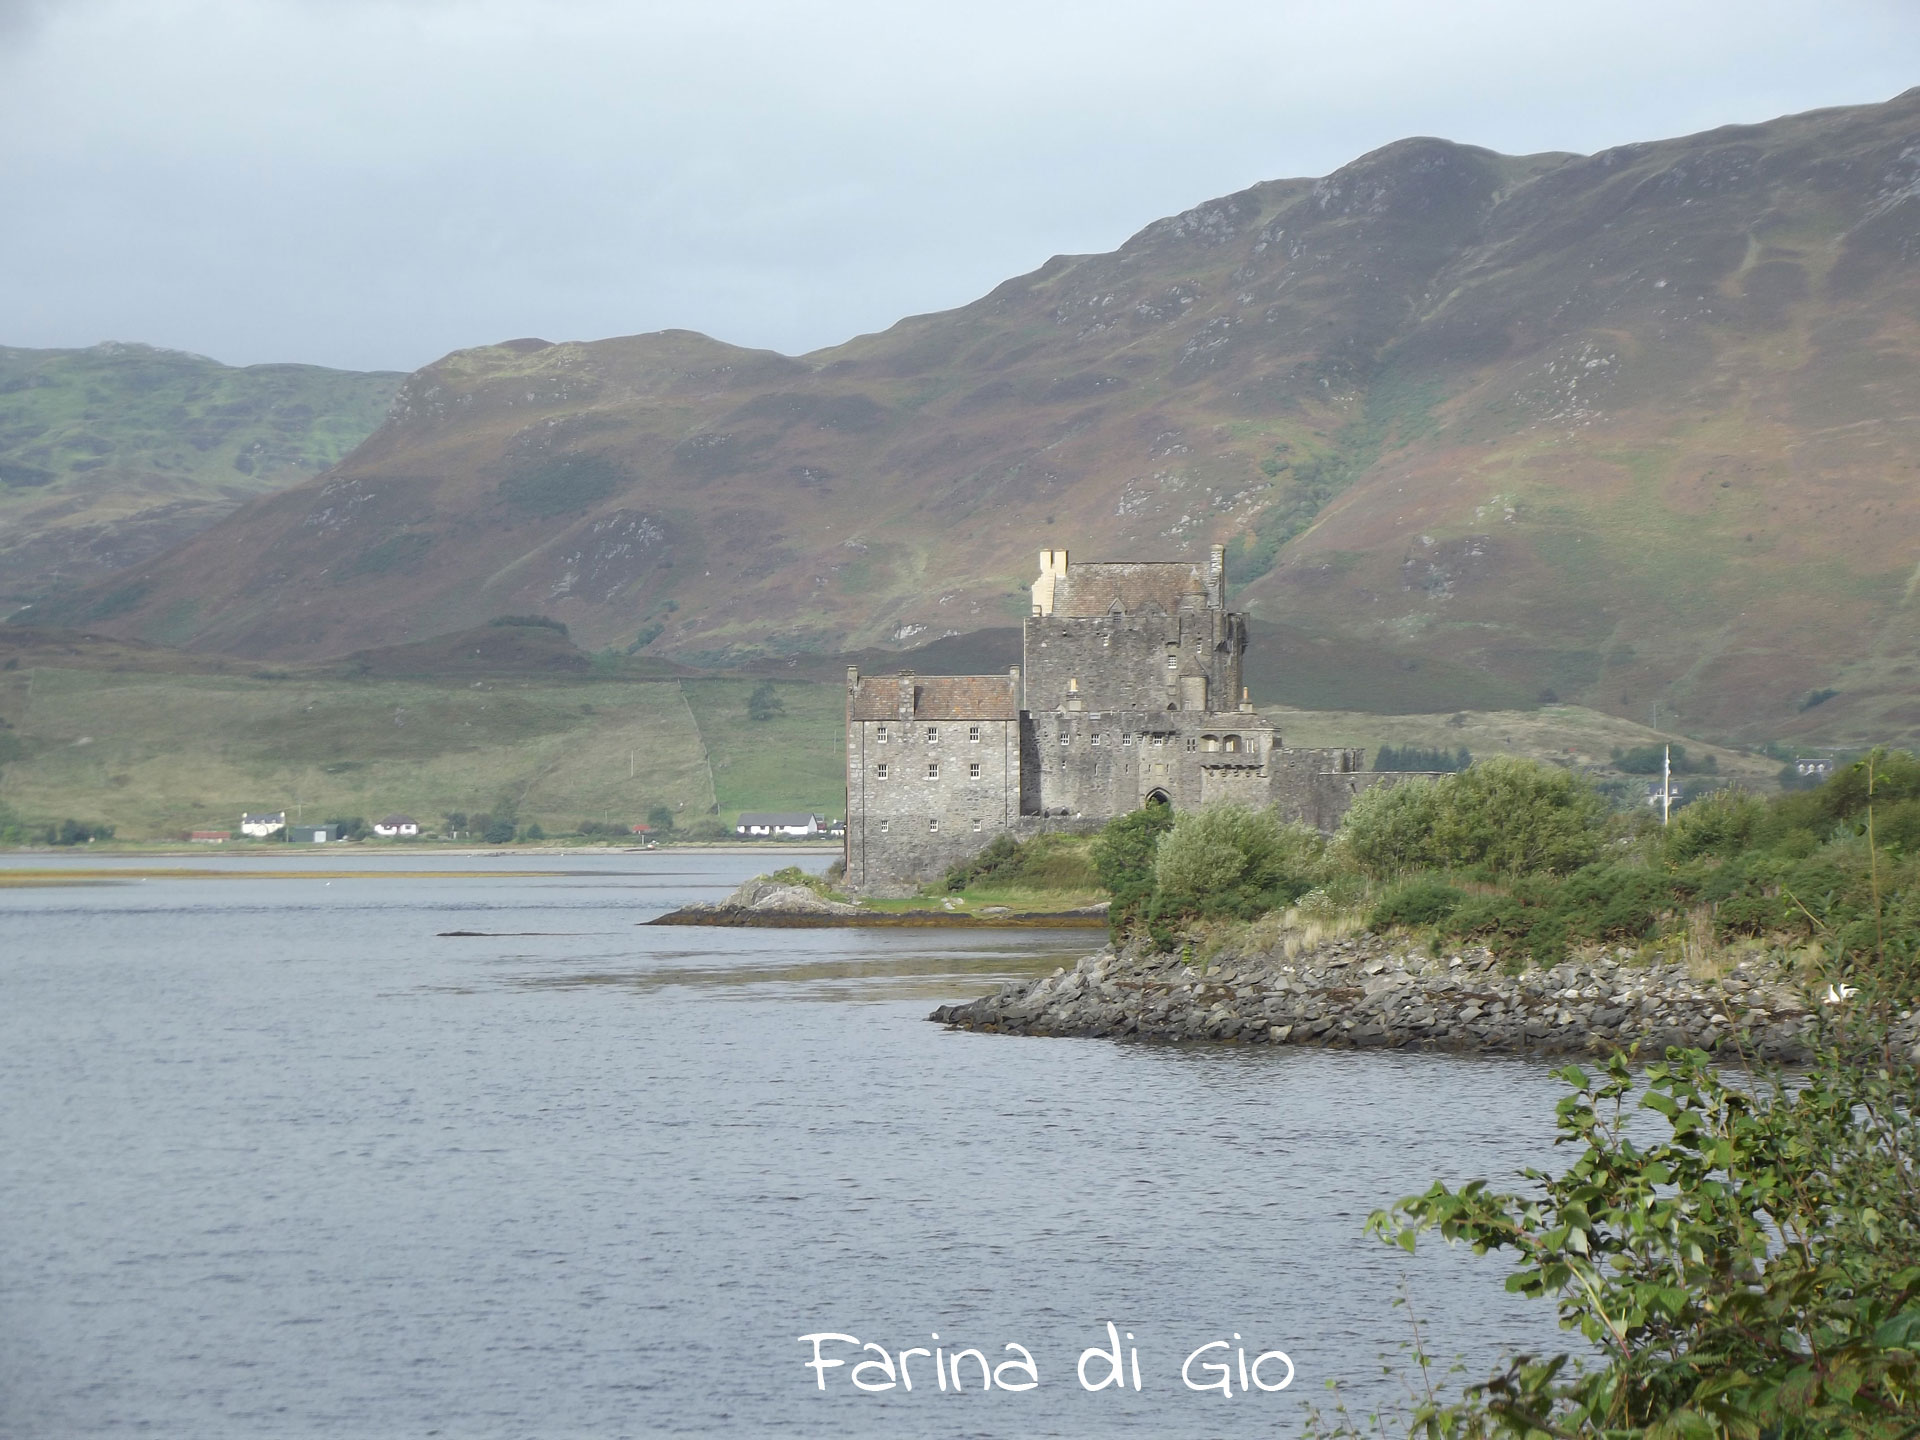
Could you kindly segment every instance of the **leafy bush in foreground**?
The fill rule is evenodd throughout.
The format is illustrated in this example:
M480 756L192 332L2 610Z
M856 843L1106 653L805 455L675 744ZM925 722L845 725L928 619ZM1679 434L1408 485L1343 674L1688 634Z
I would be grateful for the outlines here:
M1913 1071L1869 1070L1828 1056L1809 1076L1745 1091L1721 1075L1701 1052L1670 1052L1668 1062L1648 1067L1637 1105L1629 1105L1637 1082L1624 1057L1614 1057L1599 1081L1573 1066L1558 1073L1573 1091L1557 1105L1559 1143L1581 1147L1578 1160L1559 1175L1527 1170L1537 1194L1498 1194L1476 1180L1455 1191L1441 1183L1372 1218L1369 1228L1412 1251L1422 1230L1515 1257L1508 1290L1556 1300L1564 1326L1577 1329L1602 1352L1599 1365L1524 1355L1450 1405L1431 1398L1413 1414L1409 1432L1436 1440L1587 1438L1594 1440L1904 1440L1920 1429L1920 1095ZM1668 1133L1652 1144L1628 1138L1633 1109L1657 1114Z

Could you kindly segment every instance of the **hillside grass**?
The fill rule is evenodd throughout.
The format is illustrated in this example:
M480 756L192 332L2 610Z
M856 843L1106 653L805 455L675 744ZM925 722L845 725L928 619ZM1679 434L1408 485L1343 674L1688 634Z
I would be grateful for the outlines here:
M1464 745L1476 756L1514 754L1581 769L1607 768L1613 751L1668 743L1683 744L1694 759L1715 758L1718 778L1761 791L1775 790L1780 761L1641 725L1620 717L1577 705L1550 705L1531 710L1459 711L1448 713L1383 715L1357 711L1314 711L1267 707L1265 712L1275 723L1287 748L1358 746L1366 748L1369 764L1382 745L1452 750Z
M729 818L744 810L800 810L844 818L846 800L844 746L845 692L843 684L774 683L783 712L769 720L755 721L747 717L747 702L759 679L684 679L679 685L703 743L719 810Z
M748 682L535 680L461 682L124 673L37 667L0 673L0 733L12 758L0 770L0 804L29 819L75 818L111 822L122 840L167 839L194 828L235 829L243 810L282 810L309 820L405 812L436 829L447 812L495 812L510 803L521 821L564 835L584 820L616 824L645 820L653 806L667 805L681 829L698 820L730 827L740 809L792 809L839 815L844 801L838 754L840 692L833 687L782 687L787 713L750 725L743 717Z

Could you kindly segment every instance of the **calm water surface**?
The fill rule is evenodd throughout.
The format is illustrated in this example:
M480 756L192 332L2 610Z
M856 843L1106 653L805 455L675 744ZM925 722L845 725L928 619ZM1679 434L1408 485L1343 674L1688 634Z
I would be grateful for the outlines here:
M217 875L148 875L155 862L75 862L114 877L88 886L6 886L41 857L0 862L0 1434L22 1436L1193 1435L1290 1434L1333 1378L1359 1406L1384 1397L1378 1359L1405 1339L1404 1284L1436 1350L1486 1363L1499 1349L1556 1343L1551 1316L1502 1293L1502 1263L1436 1249L1410 1260L1360 1233L1367 1212L1436 1178L1501 1177L1549 1157L1555 1083L1542 1067L1419 1056L1156 1046L950 1034L922 1019L931 1007L1082 954L1090 933L782 932L636 928L663 908L720 895L765 860L674 852L559 858L304 855L265 863L228 855L176 862ZM797 1335L837 1331L888 1347L1029 1347L1042 1384L1014 1394L940 1392L920 1359L913 1393L859 1394L838 1368L821 1394ZM1299 1378L1278 1395L1194 1393L1178 1380L1189 1351L1233 1336L1290 1354ZM1143 1388L1085 1393L1074 1365L1111 1319L1136 1339Z

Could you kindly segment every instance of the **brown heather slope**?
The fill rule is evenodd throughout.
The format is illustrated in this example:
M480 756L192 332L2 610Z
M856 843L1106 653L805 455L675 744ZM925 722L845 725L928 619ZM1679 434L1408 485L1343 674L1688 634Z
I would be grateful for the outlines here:
M1112 255L1056 258L974 303L794 360L677 331L580 345L521 341L454 354L408 379L387 424L325 477L257 501L205 535L84 595L48 620L251 656L310 657L416 640L506 612L545 611L581 641L701 664L914 643L1012 623L1042 543L1091 557L1185 554L1231 539L1239 594L1262 619L1323 643L1482 673L1506 693L1558 696L1705 735L1846 740L1920 736L1915 594L1919 574L1920 90L1890 101L1579 156L1508 157L1431 138L1396 142L1323 179L1269 182L1151 225Z

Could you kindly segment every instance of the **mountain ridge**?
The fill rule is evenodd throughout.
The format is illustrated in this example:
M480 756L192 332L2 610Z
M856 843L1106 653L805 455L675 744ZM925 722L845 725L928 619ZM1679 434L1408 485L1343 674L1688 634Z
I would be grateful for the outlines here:
M1479 670L1502 686L1740 738L1897 738L1920 732L1913 594L1920 563L1920 414L1911 399L1920 354L1920 89L1879 105L1837 108L1580 155L1507 156L1426 136L1392 142L1321 178L1266 181L1152 223L1107 254L1055 257L970 303L793 358L684 331L590 342L520 341L456 352L406 378L385 424L326 475L249 503L213 531L35 617L238 654L300 658L415 640L502 613L551 612L586 642L700 665L909 644L1003 625L1019 616L1034 549L1048 543L1091 556L1184 554L1229 541L1237 595L1257 617L1343 643Z

